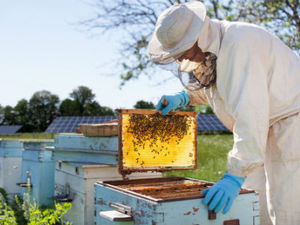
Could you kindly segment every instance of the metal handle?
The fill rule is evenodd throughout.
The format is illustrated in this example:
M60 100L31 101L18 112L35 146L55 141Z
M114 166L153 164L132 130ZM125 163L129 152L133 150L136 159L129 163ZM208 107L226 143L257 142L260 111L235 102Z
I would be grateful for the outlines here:
M127 206L120 203L109 203L109 207L116 210L117 211L121 213L123 213L131 216L132 215L132 211L130 206Z
M54 196L53 199L58 202L72 202L73 200L74 199L67 195L57 195L59 196Z
M65 187L65 194L58 195L53 197L53 199L57 201L58 202L72 202L73 200L73 198L71 196L71 189L69 184L66 184Z
M21 187L32 187L32 184L24 183L17 183L15 184Z

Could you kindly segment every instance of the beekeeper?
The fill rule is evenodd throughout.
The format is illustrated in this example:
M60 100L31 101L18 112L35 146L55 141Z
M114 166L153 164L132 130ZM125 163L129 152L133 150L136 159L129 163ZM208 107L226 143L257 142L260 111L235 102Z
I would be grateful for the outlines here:
M208 204L208 208L217 212L223 209L223 213L228 212L243 183L248 182L247 187L255 188L260 194L260 207L261 224L286 225L300 225L300 71L300 58L280 40L261 27L247 23L213 20L206 16L206 10L204 5L197 1L172 6L163 12L158 19L148 47L148 52L152 61L158 64L168 64L175 62L178 69L178 76L182 81L184 72L189 75L189 82L185 86L185 90L173 95L164 95L156 106L164 115L180 106L191 105L210 104L217 116L227 128L234 133L234 145L228 156L228 168L223 178L213 186L205 191L204 204ZM162 98L167 99L168 105L162 104Z

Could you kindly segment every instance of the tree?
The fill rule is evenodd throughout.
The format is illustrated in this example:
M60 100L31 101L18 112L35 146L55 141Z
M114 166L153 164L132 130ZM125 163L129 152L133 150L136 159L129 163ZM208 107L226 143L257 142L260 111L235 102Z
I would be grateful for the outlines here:
M214 114L214 113L210 105L206 104L202 104L204 105L195 106L195 111L199 113L200 114Z
M155 109L155 105L151 102L148 102L141 100L137 102L136 103L134 106L135 109Z
M156 21L161 12L172 5L189 1L185 0L159 0L155 1L141 0L129 0L131 1L117 0L113 1L107 0L94 0L97 12L95 16L80 23L89 30L102 32L115 31L117 30L122 32L122 40L120 52L121 59L115 61L118 63L116 67L120 70L121 86L130 80L136 79L141 75L152 75L155 70L147 55L146 48L151 35L154 29ZM287 0L283 1L271 0L251 0L247 1L241 0L204 0L207 10L207 14L212 18L232 20L247 21L265 26L268 29L276 33L287 44L295 50L299 52L300 44L300 39L299 35L300 31L299 13L299 0Z
M79 86L76 90L75 88L70 95L71 99L72 97L73 99L77 105L76 107L78 107L79 113L80 116L84 114L84 110L86 105L92 103L95 97L95 94L92 93L92 90L87 87L83 86Z
M0 104L0 125L1 125L4 119L4 113L3 108Z
M239 15L235 18L238 20L241 16L243 20L258 24L265 26L269 30L274 33L290 47L300 54L300 19L299 15L300 11L300 7L299 0L286 0L282 1L274 0L249 0L247 1L239 0L237 5L241 8Z
M59 112L60 116L78 116L80 115L79 104L72 100L68 98L68 99L63 100L61 104L60 103Z
M29 109L29 104L27 100L25 99L21 99L14 108L14 109L16 116L16 124L21 125L22 125L22 129L21 127L20 132L29 132L33 131L34 127L33 123L31 121L31 112Z
M17 124L16 117L16 113L13 107L9 106L5 106L3 109L3 116L4 114L2 124L5 125L15 125Z
M97 101L93 100L95 99L95 95L90 88L83 86L79 86L79 87L75 89L70 93L70 97L74 99L73 100L69 99L64 100L61 105L60 107L60 111L61 115L66 116L97 116L110 115L114 115L114 114L113 110L108 107L104 107L100 105Z
M34 131L40 132L45 130L56 116L58 112L57 106L59 102L59 97L56 95L52 94L48 91L42 90L44 91L39 91L35 93L34 94L31 98L29 102L29 110L31 113L31 121L33 128L34 126Z
M98 102L94 101L95 102L90 103L85 106L84 113L83 115L86 116L102 116L109 115L113 116L114 114L113 110L108 107L102 107Z

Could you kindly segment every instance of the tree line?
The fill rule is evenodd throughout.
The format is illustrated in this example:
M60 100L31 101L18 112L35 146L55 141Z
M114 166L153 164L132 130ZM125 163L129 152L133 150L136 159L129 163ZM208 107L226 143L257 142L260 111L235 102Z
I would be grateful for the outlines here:
M45 90L35 92L28 102L26 99L20 99L14 107L8 105L4 107L0 105L0 125L22 125L21 132L44 132L46 129L57 116L95 116L114 115L114 111L110 108L105 106L101 106L95 99L95 95L90 88L83 86L79 86L70 93L70 97L61 101L57 95Z
M130 0L132 1L117 0L113 1L109 0L91 0L96 4L91 4L95 11L95 14L91 15L87 20L80 21L80 25L88 32L93 32L97 33L111 32L114 36L117 30L122 33L122 43L120 46L119 58L115 60L116 64L112 74L119 74L121 82L121 86L131 80L137 79L141 76L147 76L152 79L155 71L157 71L157 66L154 66L147 55L147 49L148 43L155 26L157 19L162 12L172 5L192 1L190 0L158 0L154 1L144 0ZM207 9L207 15L211 18L222 20L250 22L264 27L276 35L299 55L300 51L300 16L299 18L300 7L299 0L222 0L198 0L204 3Z
M44 90L36 92L33 95L29 100L23 99L19 100L14 107L8 105L4 107L0 105L0 125L22 125L20 132L44 132L54 119L58 116L114 116L115 114L114 110L106 106L101 106L95 99L96 96L89 87L80 86L73 90L69 95L70 98L66 98L61 102L58 96L48 91ZM155 105L151 102L140 100L133 106L137 109L155 109Z

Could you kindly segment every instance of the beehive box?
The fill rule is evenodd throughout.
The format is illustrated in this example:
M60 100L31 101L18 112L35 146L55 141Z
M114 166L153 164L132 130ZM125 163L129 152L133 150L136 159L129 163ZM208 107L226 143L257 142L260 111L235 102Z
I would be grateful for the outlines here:
M21 177L22 167L22 160L23 142L19 140L13 140L3 139L1 140L0 141L0 187L5 189L7 193L9 198L13 199L15 195L20 194L21 189L20 188L16 183L20 181Z
M255 225L259 224L259 213L258 196L252 191L243 190L234 203L230 212L225 215L207 211L207 206L202 204L201 200L204 196L201 192L213 184L208 182L185 178L169 178L147 179L108 181L96 182L95 187L95 224L144 225L148 224L163 225L190 225L194 224L203 225ZM119 168L122 175L138 171L158 171L192 169L196 169L196 114L189 112L172 112L165 116L154 110L121 110L119 120Z
M70 162L56 161L55 180L55 195L58 202L68 201L72 202L72 207L64 218L67 221L71 221L73 225L94 225L94 183L101 180L119 180L123 177L118 173L118 169L116 165L110 165L74 162ZM154 178L161 177L161 173L154 173L148 172L146 173L135 173L129 176L129 179L136 178Z
M22 196L26 193L30 193L31 200L34 200L38 205L43 206L48 206L53 203L54 189L54 180L55 162L52 158L52 152L47 150L46 148L53 145L53 140L29 140L24 142L24 148L22 156L22 173L20 181L18 183L21 187L21 192Z
M259 225L259 205L258 196L254 191L242 190L240 194L235 200L230 210L227 214L217 213L217 214L212 211L208 211L207 206L202 203L203 196L202 191L213 184L203 181L185 178L171 177L169 178L143 179L124 181L120 180L116 181L109 181L97 182L95 185L95 223L98 225L146 225L150 224L161 225L253 225Z
M58 202L63 201L72 201L72 207L64 218L66 220L71 221L73 225L94 225L94 182L101 180L115 180L122 179L122 177L118 172L118 136L106 137L88 137L81 134L61 134L55 137L55 143L53 148L49 148L52 152L52 158L56 160L55 179L55 195ZM161 173L156 173L149 172L145 173L136 173L129 176L130 180L132 178L161 177Z

